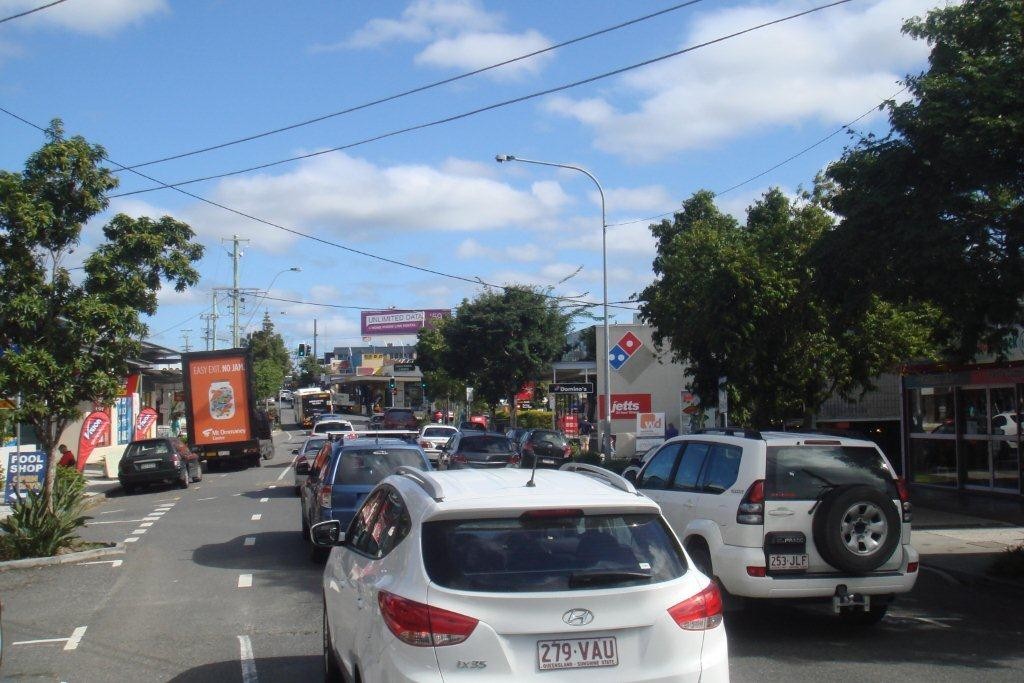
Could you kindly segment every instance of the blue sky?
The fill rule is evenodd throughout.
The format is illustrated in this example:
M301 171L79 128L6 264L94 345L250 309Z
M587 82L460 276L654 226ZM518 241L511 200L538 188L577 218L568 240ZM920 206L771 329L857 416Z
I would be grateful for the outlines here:
M927 46L899 34L903 19L925 13L935 0L857 0L612 77L441 125L262 170L189 185L190 192L298 231L415 266L496 284L528 283L598 303L601 298L601 224L596 189L582 174L520 163L496 164L495 153L585 166L605 187L609 225L608 238L609 300L622 302L651 282L654 245L644 218L671 211L699 188L719 191L748 179L830 134L901 90L900 78L926 68ZM60 116L68 131L105 146L112 160L132 165L278 128L464 73L676 5L672 0L619 2L603 0L424 0L397 2L218 0L68 0L61 5L0 25L0 106L40 125ZM594 76L822 4L800 0L733 2L706 0L641 23L434 89L265 138L138 169L168 184L348 144ZM241 284L283 299L372 308L449 308L480 292L480 286L371 259L257 223L167 189L112 199L110 211L153 216L168 214L189 222L206 248L199 286L185 293L162 291L160 310L150 322L151 341L181 349L183 329L191 329L192 347L203 348L200 315L209 309L212 288L231 285L231 261L221 240L235 234L250 240L241 262ZM318 319L320 349L361 343L358 311L248 298L242 320L256 326L266 309L291 346L312 339L312 318ZM792 193L841 153L849 138L842 133L782 167L718 198L720 207L737 215L772 185ZM0 115L0 167L17 171L43 140L39 131ZM0 18L44 3L40 0L0 0ZM70 266L100 237L101 219L88 226ZM885 117L873 112L854 126L860 132L885 132ZM123 172L120 193L154 186ZM631 321L631 310L616 309L615 321Z

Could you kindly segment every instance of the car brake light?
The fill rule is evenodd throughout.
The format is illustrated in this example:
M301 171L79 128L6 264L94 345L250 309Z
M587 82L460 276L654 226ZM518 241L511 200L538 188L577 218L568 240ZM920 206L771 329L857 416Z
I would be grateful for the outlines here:
M510 465L517 465L520 463L521 459L520 455L513 453L510 457L509 461Z
M764 480L756 480L749 488L738 506L736 519L738 524L759 525L764 523Z
M451 456L451 461L457 463L468 463L468 459L466 455L459 453L457 453Z
M325 484L320 487L319 498L320 506L327 508L331 507L332 487L330 484Z
M180 467L181 461L180 457L177 453L173 453L171 458L172 466L176 468Z
M746 569L747 574L752 577L766 577L766 567L762 566L748 566Z
M722 599L721 594L716 584L712 582L699 593L668 609L668 611L678 626L686 630L696 631L707 630L718 626L722 621Z
M908 523L912 522L913 516L912 512L913 508L910 498L909 489L904 478L899 476L896 481L896 487L899 498L901 502L902 518L904 523Z
M389 629L398 639L407 644L418 647L454 645L465 641L473 632L479 620L446 610L407 599L385 591L379 591L378 602L382 617Z
M907 566L907 573L914 573L918 571L919 566L919 562L909 562Z
M571 453L571 446L567 443L563 448L563 454L566 458L570 457Z
M521 513L520 518L525 520L532 519L563 518L578 518L583 516L583 509L567 509L549 509L531 510Z
M424 440L420 440L418 445L422 448L426 449L430 449L432 444L428 441Z

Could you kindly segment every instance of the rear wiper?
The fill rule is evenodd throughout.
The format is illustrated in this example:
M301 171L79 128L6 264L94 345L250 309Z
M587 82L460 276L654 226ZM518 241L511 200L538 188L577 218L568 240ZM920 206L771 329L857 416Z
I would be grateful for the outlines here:
M614 583L619 581L642 580L650 580L652 575L650 570L611 570L599 571L578 572L574 572L569 575L569 588L599 584Z

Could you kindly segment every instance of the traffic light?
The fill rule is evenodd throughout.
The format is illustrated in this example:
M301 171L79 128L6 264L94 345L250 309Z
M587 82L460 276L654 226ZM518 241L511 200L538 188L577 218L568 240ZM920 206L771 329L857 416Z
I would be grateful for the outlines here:
M396 387L396 382L394 378L393 377L389 379L389 390L394 391Z
M306 345L301 343L298 346L298 356L300 357L304 357L305 355L305 349Z
M312 349L310 345L309 344L305 344L305 353L304 355L308 357L313 355L312 354Z
M425 381L421 381L420 385L423 392L426 392L427 388L427 384Z

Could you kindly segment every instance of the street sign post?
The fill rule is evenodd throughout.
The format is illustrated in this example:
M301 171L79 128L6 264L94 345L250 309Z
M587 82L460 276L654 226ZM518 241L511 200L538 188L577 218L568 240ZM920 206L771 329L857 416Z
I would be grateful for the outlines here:
M594 392L593 384L589 382L572 382L570 383L556 383L548 385L548 394L588 394Z

